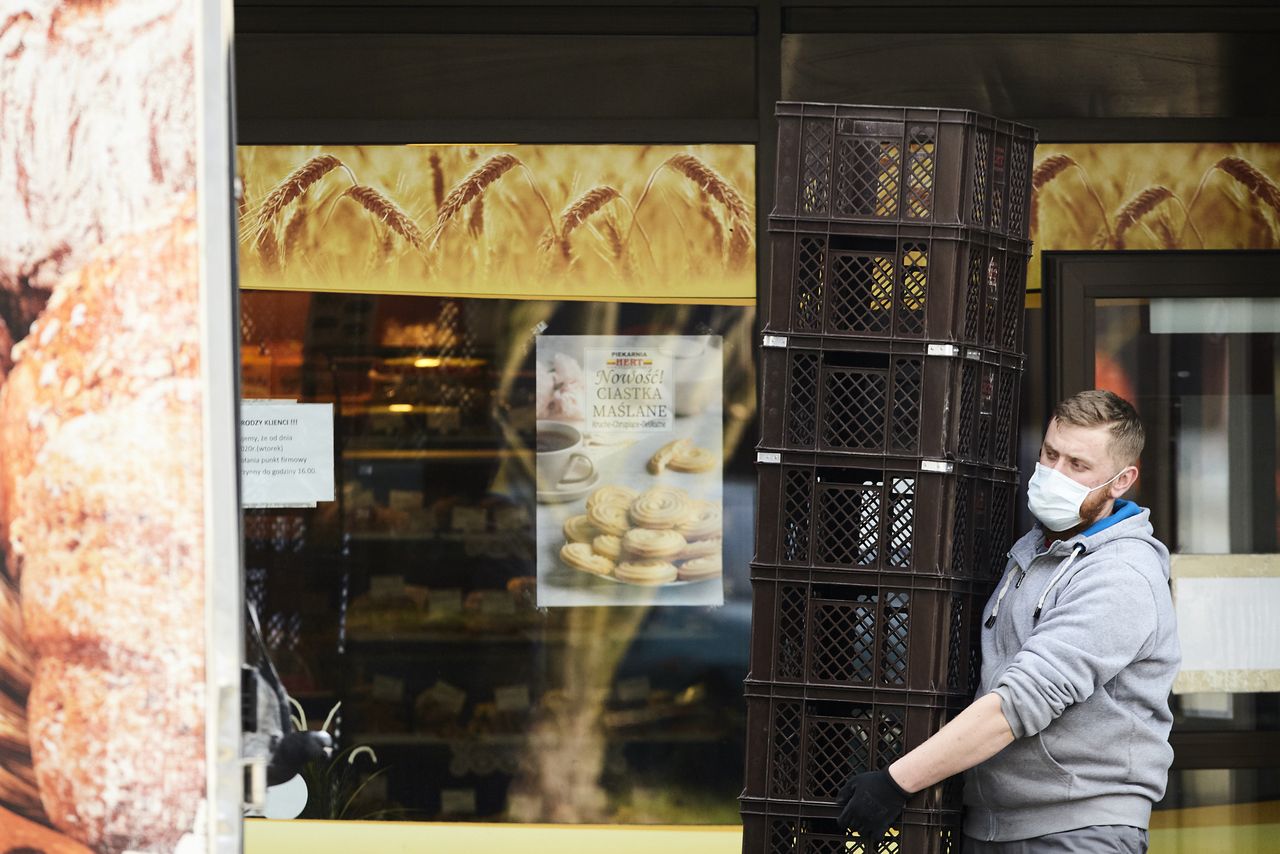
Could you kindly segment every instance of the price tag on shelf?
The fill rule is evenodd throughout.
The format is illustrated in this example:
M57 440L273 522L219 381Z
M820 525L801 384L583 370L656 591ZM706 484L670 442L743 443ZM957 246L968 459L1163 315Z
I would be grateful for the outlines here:
M423 492L415 490L390 489L388 496L388 505L390 510L411 513L423 509Z
M525 711L531 706L530 690L527 684L497 687L494 691L496 708L501 711Z
M522 505L499 507L495 511L495 529L503 531L523 530L530 528L531 524L528 508Z
M374 675L372 682L372 697L377 700L391 702L398 702L402 700L404 695L404 680L382 675Z
M618 699L623 702L646 702L651 692L651 684L647 675L619 680L616 684L616 691Z
M435 705L454 715L460 714L465 704L466 698L466 692L440 679L426 691Z
M490 591L483 591L483 595L479 599L479 611L484 614L491 615L515 615L515 602L506 591L492 590Z
M542 814L542 799L534 795L519 793L508 794L507 801L507 813L511 820L520 821L536 821Z
M452 509L451 520L453 530L461 532L482 532L486 530L488 517L486 508L480 507L456 506Z
M443 589L435 589L430 592L429 607L429 613L436 615L455 615L461 613L463 609L463 595L462 590L455 588L447 588Z
M476 794L474 789L441 789L441 812L445 814L474 814L476 810Z
M370 577L370 598L374 600L384 600L402 597L405 593L405 584L403 575L375 575Z

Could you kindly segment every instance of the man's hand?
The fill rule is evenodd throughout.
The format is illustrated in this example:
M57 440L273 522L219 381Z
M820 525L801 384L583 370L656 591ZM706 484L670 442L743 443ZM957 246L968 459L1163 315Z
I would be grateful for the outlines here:
M901 788L886 769L852 775L842 786L837 799L843 804L839 817L840 826L855 830L861 839L876 843L881 841L890 826L900 815L910 795Z

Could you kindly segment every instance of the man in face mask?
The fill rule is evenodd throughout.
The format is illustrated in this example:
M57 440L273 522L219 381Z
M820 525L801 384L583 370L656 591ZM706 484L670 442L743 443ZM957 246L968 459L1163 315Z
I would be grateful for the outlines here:
M885 769L851 776L843 788L841 822L865 838L882 836L913 793L965 771L965 854L1047 854L1051 852L1146 852L1151 805L1163 796L1173 755L1167 739L1172 720L1167 700L1181 659L1170 593L1168 549L1152 536L1148 510L1120 497L1136 482L1145 433L1132 405L1110 392L1097 390L1079 393L1055 406L1028 489L1028 506L1039 522L1012 547L1005 573L984 611L981 678L975 701L930 739Z

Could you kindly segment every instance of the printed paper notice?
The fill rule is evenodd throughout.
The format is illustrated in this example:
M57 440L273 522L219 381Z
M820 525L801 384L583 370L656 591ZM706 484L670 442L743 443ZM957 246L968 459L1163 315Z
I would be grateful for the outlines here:
M332 404L268 403L246 400L241 403L241 480L242 502L245 507L312 507L318 502L334 500L334 449Z

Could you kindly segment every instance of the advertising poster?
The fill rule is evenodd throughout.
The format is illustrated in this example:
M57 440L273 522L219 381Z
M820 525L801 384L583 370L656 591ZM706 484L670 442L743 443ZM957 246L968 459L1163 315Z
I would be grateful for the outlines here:
M209 211L229 213L230 170L210 167L201 141L202 103L217 103L218 72L202 81L201 44L214 11L189 0L89 3L7 3L0 12L0 350L0 851L70 854L209 850L203 817L212 778L206 763L206 488L220 477L205 466L209 388L203 327L218 323L201 310L205 289L230 292L230 245L209 245ZM203 116L214 148L227 147L216 116ZM210 274L214 255L222 260L220 278Z
M722 392L722 353L720 336L543 335L537 339L536 396L537 558L537 603L539 607L654 604L675 605L718 605L723 603Z

